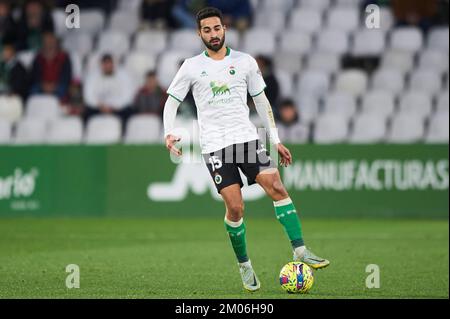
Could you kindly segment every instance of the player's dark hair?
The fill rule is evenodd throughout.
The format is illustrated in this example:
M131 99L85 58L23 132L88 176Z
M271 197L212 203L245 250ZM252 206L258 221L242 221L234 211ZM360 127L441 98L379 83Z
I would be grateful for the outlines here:
M201 27L201 21L207 18L214 17L218 17L223 25L223 16L222 12L218 9L213 7L206 7L204 8L198 12L196 17L198 29L202 28Z

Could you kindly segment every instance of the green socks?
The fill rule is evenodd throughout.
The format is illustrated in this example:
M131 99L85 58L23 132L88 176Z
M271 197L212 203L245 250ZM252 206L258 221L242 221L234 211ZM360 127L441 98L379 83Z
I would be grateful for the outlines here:
M249 261L247 254L246 239L246 228L242 218L239 222L232 222L225 219L225 227L229 236L232 246L239 263L243 263Z
M276 216L279 221L283 226L289 238L294 249L305 245L302 236L302 230L300 220L297 214L297 212L291 199L288 198L274 203Z

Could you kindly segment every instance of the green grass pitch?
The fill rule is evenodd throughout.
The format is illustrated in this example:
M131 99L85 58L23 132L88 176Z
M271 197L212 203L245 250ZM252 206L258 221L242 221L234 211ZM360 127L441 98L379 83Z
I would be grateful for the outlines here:
M448 221L406 220L303 219L303 225L306 244L317 254L331 260L329 268L315 272L315 284L308 295L288 295L281 290L278 281L278 274L282 266L291 260L291 252L286 236L275 218L246 218L249 254L262 283L262 290L252 294L243 291L236 263L224 229L222 216L212 218L160 219L156 218L140 219L83 218L77 219L1 219L0 224L0 298L288 298L293 299L316 298L449 298L449 245ZM68 289L65 285L66 276L65 267L69 264L77 264L80 268L80 289ZM365 271L368 264L379 264L381 288L377 289L366 289L365 282L368 275Z

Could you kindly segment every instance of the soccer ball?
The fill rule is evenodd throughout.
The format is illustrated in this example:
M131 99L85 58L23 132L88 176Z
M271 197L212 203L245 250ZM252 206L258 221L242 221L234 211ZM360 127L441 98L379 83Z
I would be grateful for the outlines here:
M313 272L311 268L307 265L301 262L290 262L283 267L280 272L279 278L282 289L289 293L298 293L303 294L308 292L311 288L314 282Z

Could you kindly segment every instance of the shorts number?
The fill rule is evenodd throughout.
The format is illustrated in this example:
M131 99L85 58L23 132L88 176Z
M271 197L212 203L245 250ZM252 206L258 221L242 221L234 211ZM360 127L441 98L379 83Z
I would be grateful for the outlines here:
M219 169L223 166L222 161L217 157L219 156L213 156L209 158L209 161L212 167L212 171L214 172L214 171Z

